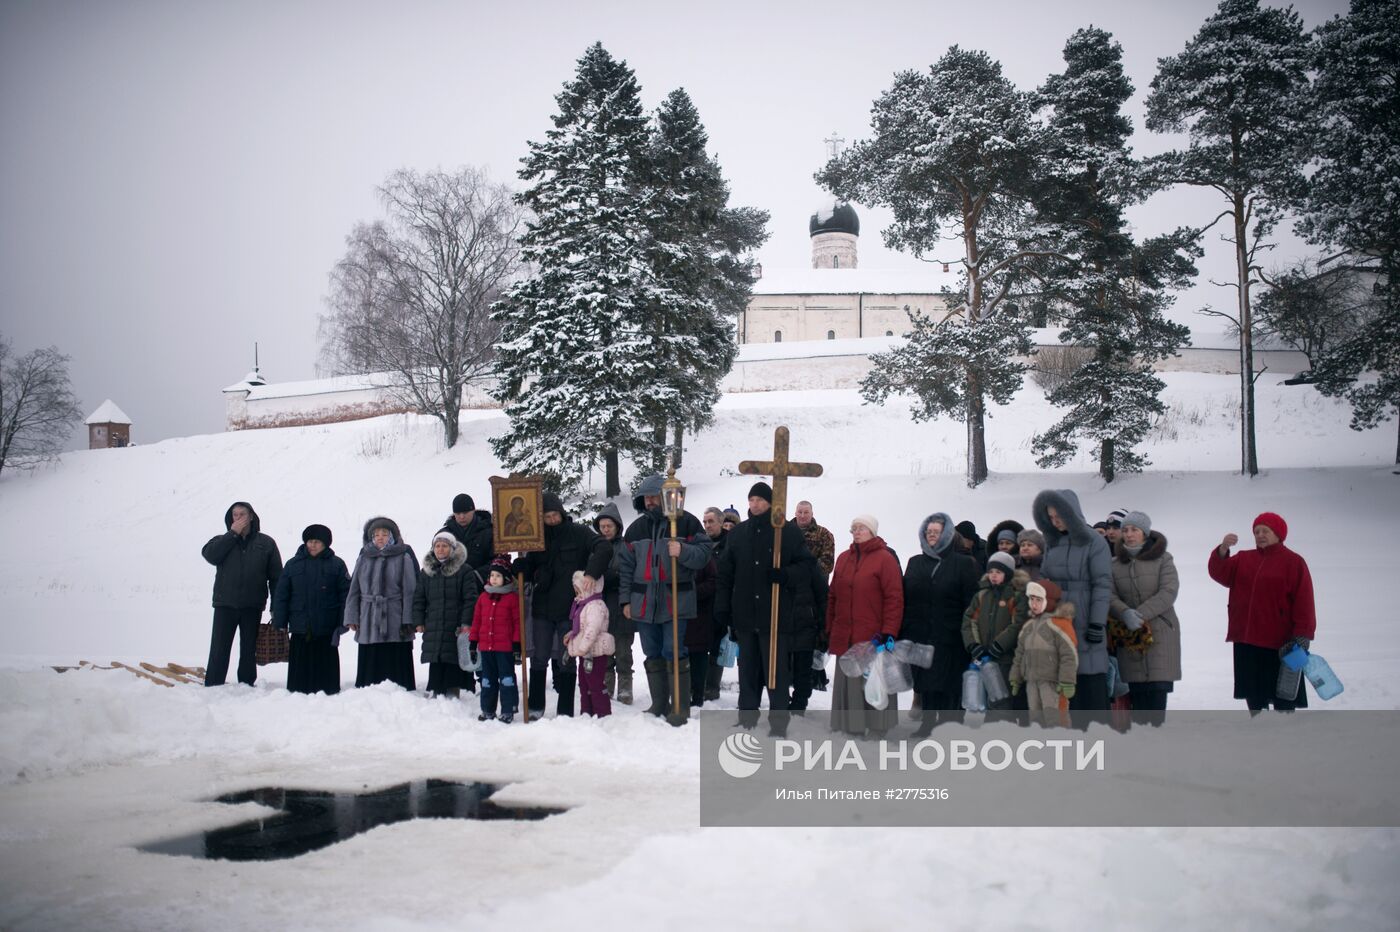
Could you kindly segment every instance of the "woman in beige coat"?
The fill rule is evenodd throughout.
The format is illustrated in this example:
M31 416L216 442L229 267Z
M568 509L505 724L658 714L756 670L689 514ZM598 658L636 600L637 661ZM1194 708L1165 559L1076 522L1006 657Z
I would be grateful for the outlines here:
M1122 536L1112 563L1113 590L1110 599L1110 615L1121 621L1130 633L1129 638L1116 652L1121 679L1128 684L1133 708L1140 711L1165 711L1168 695L1181 677L1181 645L1178 619L1173 606L1179 591L1178 575L1164 535L1151 529L1150 517L1135 510L1122 520ZM1144 626L1150 631L1151 643L1143 649L1141 643Z

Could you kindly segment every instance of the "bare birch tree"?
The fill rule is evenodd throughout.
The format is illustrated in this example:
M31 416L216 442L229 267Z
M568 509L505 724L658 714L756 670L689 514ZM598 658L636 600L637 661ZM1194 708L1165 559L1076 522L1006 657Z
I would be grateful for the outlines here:
M404 403L441 420L447 447L457 444L463 390L490 377L499 325L490 318L490 307L521 268L517 236L524 218L509 189L491 182L482 170L467 166L454 172L398 170L378 190L388 216L372 223L358 223L347 238L347 252L332 271L328 314L321 318L322 355L337 374L383 372L393 376L392 391Z
M0 335L0 469L32 467L56 455L70 436L72 424L83 416L71 388L67 366L69 358L53 346L33 350L13 358L10 344Z

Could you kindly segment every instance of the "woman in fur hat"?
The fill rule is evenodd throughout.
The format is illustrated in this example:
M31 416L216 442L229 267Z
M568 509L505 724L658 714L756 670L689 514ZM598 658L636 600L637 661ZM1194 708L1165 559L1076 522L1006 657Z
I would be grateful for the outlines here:
M337 646L349 587L349 576L345 562L331 550L332 533L326 525L312 524L303 531L303 543L286 565L278 581L273 600L273 625L291 632L287 688L291 692L335 694L340 690L340 666Z
M1181 679L1181 645L1178 619L1173 607L1179 591L1178 575L1164 535L1153 529L1149 515L1133 510L1122 518L1120 540L1112 563L1113 591L1110 600L1110 612L1129 632L1150 631L1150 644L1134 644L1131 636L1116 652L1120 678L1128 685L1134 711L1165 711L1174 682Z
M422 560L422 571L413 597L413 622L417 632L423 634L420 660L430 668L427 689L431 696L459 697L461 689L475 692L474 673L460 670L456 638L458 633L469 630L479 590L475 574L468 562L468 550L451 532L444 530L435 534L430 552Z
M394 682L409 690L417 689L412 652L414 629L411 623L413 599L418 577L417 559L411 547L404 543L396 523L381 515L365 522L362 547L351 579L344 617L345 626L354 632L359 649L356 687L362 687L385 681Z
M881 641L898 636L904 611L904 595L897 560L878 533L878 521L873 515L857 515L851 522L852 543L836 560L826 605L826 630L830 653L837 657L844 655L853 645L874 639ZM832 729L855 734L869 733L883 735L898 722L897 696L890 696L884 710L875 709L864 699L864 682L861 676L847 676L838 663L832 697Z

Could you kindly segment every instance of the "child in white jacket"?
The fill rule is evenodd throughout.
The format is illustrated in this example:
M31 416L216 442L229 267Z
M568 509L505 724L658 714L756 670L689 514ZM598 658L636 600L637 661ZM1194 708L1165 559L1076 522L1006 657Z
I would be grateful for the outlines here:
M579 658L580 709L582 714L603 718L611 714L610 700L604 682L608 664L604 658L612 655L615 650L614 638L608 631L609 613L603 598L604 580L598 579L589 587L587 576L581 571L576 571L572 579L576 598L570 608L571 631L564 635L564 642L570 656Z

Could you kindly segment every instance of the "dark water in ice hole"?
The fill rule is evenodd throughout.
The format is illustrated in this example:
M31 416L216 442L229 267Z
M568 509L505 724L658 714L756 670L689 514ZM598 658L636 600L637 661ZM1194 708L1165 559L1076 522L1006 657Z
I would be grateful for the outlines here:
M222 795L216 801L231 804L253 802L283 811L278 814L139 846L139 851L234 861L287 859L340 842L377 826L424 818L454 818L480 820L541 820L566 809L528 806L506 807L488 800L503 784L463 783L432 779L356 793L266 787Z

